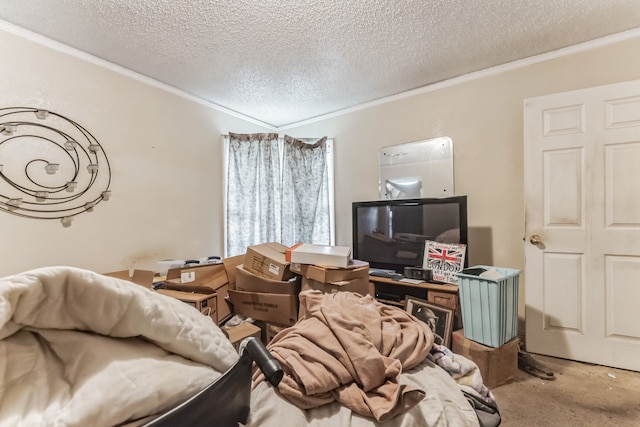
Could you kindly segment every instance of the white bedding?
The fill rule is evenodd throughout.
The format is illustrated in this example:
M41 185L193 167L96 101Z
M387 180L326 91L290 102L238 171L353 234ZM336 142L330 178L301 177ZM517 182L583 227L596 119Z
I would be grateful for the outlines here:
M0 279L0 426L112 426L164 411L201 389L227 369L239 357L231 344L209 318L179 301L156 293L126 281L75 268L51 267L31 271Z
M381 423L376 422L372 419L357 415L339 403L335 402L310 410L302 410L289 403L269 388L266 382L259 383L252 393L251 412L247 427L297 427L301 426L320 427L369 427L374 426L397 427L462 427L479 425L475 413L462 394L458 385L446 371L426 359L423 363L402 375L402 383L411 385L426 391L426 397L418 404L403 414Z
M220 330L211 320L186 304L126 281L75 268L63 267L47 267L0 279L0 426L90 426L135 425L152 415L163 412L201 389L232 365L239 356ZM274 427L307 425L325 427L382 425L392 427L425 426L478 426L477 417L462 395L458 385L445 370L427 360L402 375L401 383L410 384L427 392L424 400L404 414L380 424L355 414L336 402L314 409L302 410L285 400L266 382L259 383L252 393L251 412L248 426Z

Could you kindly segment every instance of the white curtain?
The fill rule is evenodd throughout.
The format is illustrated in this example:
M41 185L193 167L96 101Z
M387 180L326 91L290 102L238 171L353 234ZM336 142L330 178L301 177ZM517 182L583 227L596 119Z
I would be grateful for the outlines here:
M277 133L241 134L229 133L227 190L227 255L231 256L244 253L247 246L265 242L280 241L281 207L280 161L278 137Z
M319 139L295 139L285 134L284 143L284 153L282 187L282 243L288 246L301 242L323 244L330 244L330 229L329 198L326 137Z
M327 138L299 139L285 136L281 152L277 134L239 134L229 133L227 183L227 223L226 227L227 245L226 255L231 256L244 253L247 246L273 241L289 246L299 242L331 244L329 177L327 161Z

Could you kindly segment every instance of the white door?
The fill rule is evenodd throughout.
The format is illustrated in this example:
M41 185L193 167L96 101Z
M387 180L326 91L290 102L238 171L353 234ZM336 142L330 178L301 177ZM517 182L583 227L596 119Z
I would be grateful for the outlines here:
M529 99L524 106L525 134L524 158L526 219L525 256L526 349L531 352L626 369L640 371L640 80Z

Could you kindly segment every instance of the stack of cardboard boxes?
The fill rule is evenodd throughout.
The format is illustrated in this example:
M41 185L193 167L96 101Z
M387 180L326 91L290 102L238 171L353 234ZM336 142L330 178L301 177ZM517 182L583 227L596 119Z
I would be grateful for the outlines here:
M316 289L326 292L348 291L357 292L365 295L369 293L369 263L349 260L349 253L344 253L338 261L347 267L338 267L325 265L303 264L289 261L286 256L289 248L281 244L272 242L248 247L243 264L236 267L236 285L230 285L229 295L235 312L265 322L269 325L280 326L290 326L296 322L299 314L298 295L301 290ZM307 258L309 263L314 258ZM326 256L322 261L327 262Z
M165 289L159 289L158 292L178 299L193 306L204 314L209 315L216 324L221 325L235 313L255 319L257 324L244 324L224 329L236 348L243 339L249 336L261 337L266 344L280 331L296 322L300 314L298 292L311 289L329 293L344 291L355 292L363 295L371 294L369 282L369 263L350 259L349 252L340 247L335 251L328 247L320 248L316 255L296 251L308 249L312 251L318 249L307 245L290 248L278 243L271 242L248 247L245 254L223 259L221 263L169 269L165 281ZM490 388L505 384L517 376L518 338L514 338L498 347L491 347L465 337L463 330L453 331L452 352L468 357L479 366L485 385ZM137 270L130 276L128 271L113 272L108 275L130 280L151 289L153 272Z
M482 265L477 265L457 273L461 307L464 329L453 332L453 351L471 359L479 366L485 385L490 388L504 384L516 378L518 367L519 340L517 336L518 326L518 288L520 270Z
M273 242L248 247L242 264L237 265L235 269L235 283L230 284L229 297L236 313L258 320L286 326L292 325L297 321L298 301L298 295L300 288L300 277L291 272L289 264L285 258L286 246Z
M172 268L168 270L162 286L157 292L180 300L192 306L204 314L210 316L215 324L222 326L235 313L254 319L262 332L258 334L258 326L242 324L238 326L224 328L233 344L238 344L244 337L261 335L262 341L267 341L279 331L295 323L299 316L299 294L302 290L313 289L329 293L344 291L356 292L365 295L369 293L369 263L351 260L348 248L335 246L309 245L297 249L321 250L323 255L298 252L295 256L304 255L304 263L290 261L291 249L275 241L247 247L246 254L222 259L221 263ZM152 288L153 272L144 272L144 287ZM132 280L127 272L115 272L110 275ZM138 284L142 273L136 277Z
M302 276L302 283L301 290L318 290L328 293L334 293L340 291L354 292L364 295L369 294L369 264L362 261L354 260L345 268L339 268L327 266L291 263L291 270Z

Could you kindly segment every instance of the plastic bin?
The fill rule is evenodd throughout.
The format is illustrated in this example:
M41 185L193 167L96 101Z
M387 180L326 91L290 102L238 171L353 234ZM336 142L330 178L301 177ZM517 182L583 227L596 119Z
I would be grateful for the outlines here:
M461 309L465 337L490 347L499 347L507 342L517 335L518 327L518 298L520 270L497 267L478 265L457 273ZM494 280L470 273L475 269L496 269L503 277Z

